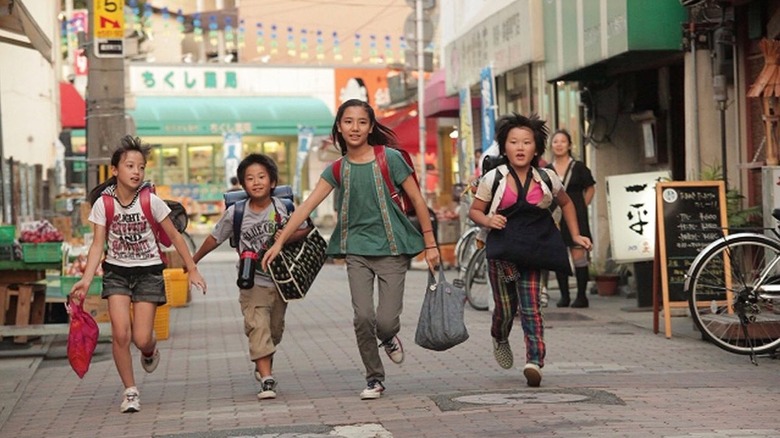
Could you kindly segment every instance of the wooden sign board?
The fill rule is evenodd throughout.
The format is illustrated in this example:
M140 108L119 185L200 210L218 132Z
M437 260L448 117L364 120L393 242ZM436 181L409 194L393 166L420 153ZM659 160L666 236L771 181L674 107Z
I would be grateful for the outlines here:
M676 307L688 307L688 297L684 287L687 272L690 265L703 248L726 234L728 225L726 210L725 188L723 181L699 181L681 182L663 182L656 184L657 240L656 265L660 267L660 283L662 294L666 338L671 338L671 320L670 309ZM657 297L654 297L654 318L657 323Z

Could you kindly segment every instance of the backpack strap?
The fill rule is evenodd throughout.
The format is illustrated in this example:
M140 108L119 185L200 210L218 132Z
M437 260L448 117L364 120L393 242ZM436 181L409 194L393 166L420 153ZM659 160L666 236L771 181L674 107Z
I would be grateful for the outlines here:
M391 199L403 210L403 207L399 192L397 191L393 182L390 176L385 147L386 146L374 146L375 157L386 186L390 194Z
M548 173L542 168L537 168L537 170L543 182L547 185L549 190L550 190L551 194L553 193L553 185L550 177Z
M240 239L241 227L245 211L246 205L248 198L236 202L234 205L233 226L233 241L234 241L236 250L240 253Z
M340 186L341 184L341 168L343 157L344 156L342 156L333 163L332 171L333 175L333 177L338 185Z
M114 198L107 194L102 194L101 197L104 206L106 222L105 227L106 233L106 237L108 236L108 232L112 223L114 214Z
M146 187L141 189L139 195L139 200L142 212L149 223L152 229L157 245L159 254L162 261L165 265L169 264L167 258L160 247L162 235L164 232L159 224L154 217L151 208L151 188Z

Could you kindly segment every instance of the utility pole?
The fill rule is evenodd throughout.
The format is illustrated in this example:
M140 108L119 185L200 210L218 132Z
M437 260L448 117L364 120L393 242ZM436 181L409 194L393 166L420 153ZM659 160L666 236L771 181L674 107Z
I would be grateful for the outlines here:
M423 29L423 0L416 0L416 38L417 71L418 75L417 81L418 107L419 147L422 165L421 170L420 187L423 197L427 202L427 180L426 157L426 139L427 135L426 128L426 123L424 113L424 52Z
M88 62L88 80L86 92L87 165L87 193L109 175L99 175L100 166L110 164L110 155L126 132L125 111L124 68L124 0L89 0L88 5L90 21L89 31L90 37L85 46Z

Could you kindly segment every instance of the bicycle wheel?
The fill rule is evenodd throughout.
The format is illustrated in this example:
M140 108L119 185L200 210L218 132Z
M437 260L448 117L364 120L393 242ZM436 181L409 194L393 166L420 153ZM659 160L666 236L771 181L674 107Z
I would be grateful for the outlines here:
M476 249L476 239L479 229L476 227L471 227L464 232L464 233L458 240L455 247L456 263L456 267L459 271L466 268L470 258Z
M727 351L739 354L761 354L776 350L780 342L780 295L763 288L772 285L780 285L780 243L764 235L741 233L719 239L707 246L694 261L689 270L689 277L686 283L686 290L689 294L689 307L693 320L705 338Z
M492 288L489 281L488 274L488 265L484 248L475 250L470 260L466 271L465 284L465 290L468 302L475 310L487 310L488 306L489 298L492 293Z

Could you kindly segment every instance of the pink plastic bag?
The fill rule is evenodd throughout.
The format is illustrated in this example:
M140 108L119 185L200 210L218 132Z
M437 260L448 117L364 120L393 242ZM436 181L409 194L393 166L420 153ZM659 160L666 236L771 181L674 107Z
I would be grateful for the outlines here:
M83 309L84 299L78 302L70 301L67 306L70 317L70 323L67 348L67 355L72 368L79 377L83 378L89 368L91 360L97 344L99 333L99 329L97 324L91 315Z

